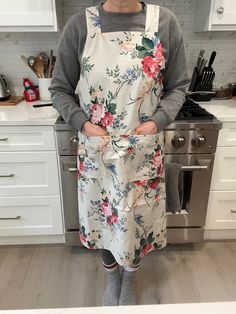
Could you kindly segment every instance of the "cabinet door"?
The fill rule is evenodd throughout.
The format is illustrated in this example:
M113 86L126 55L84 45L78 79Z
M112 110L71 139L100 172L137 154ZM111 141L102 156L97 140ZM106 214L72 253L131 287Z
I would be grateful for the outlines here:
M236 195L235 191L211 191L209 198L207 214L206 219L205 229L236 229Z
M211 190L215 191L220 190L224 191L231 190L236 190L236 147L217 147L217 149L214 164L213 173L212 177Z
M49 195L59 195L59 184L56 152L12 152L8 153L4 152L0 152L0 196L36 196L40 195L44 196Z
M53 127L49 126L0 126L0 152L21 151L34 151L38 150L39 151L43 150L50 151L56 149L55 144L54 132Z
M219 134L217 146L228 146L233 147L231 146L236 146L236 123L234 122L225 122L223 123L223 127L219 132Z
M62 217L60 198L60 196L49 196L45 197L21 197L17 198L13 197L7 198L0 198L0 236L14 236L37 235L48 235L63 234Z
M4 0L0 0L0 8L1 6L0 15L0 26L2 31L27 31L25 30L31 31L35 30L35 27L40 27L37 29L46 30L57 30L56 11L55 4L55 0L18 0L10 0L6 1Z
M212 12L212 18L211 22L212 26L213 29L217 30L217 28L221 29L223 28L227 29L231 29L231 26L234 30L235 29L236 21L236 1L234 0L215 0L213 1Z

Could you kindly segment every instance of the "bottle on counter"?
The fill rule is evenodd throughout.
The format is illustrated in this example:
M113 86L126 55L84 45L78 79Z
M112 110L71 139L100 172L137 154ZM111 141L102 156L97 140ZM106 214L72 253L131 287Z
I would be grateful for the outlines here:
M25 99L27 102L31 102L35 101L39 99L39 93L38 86L35 86L29 79L25 78L23 78L24 94Z

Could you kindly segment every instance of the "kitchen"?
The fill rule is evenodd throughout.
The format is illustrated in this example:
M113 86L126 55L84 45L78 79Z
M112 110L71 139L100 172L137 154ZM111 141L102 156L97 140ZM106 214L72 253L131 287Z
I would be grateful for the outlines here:
M1 130L1 162L3 174L0 191L1 202L0 257L0 271L3 276L1 287L4 296L0 298L0 309L57 308L88 306L100 306L102 292L97 288L105 284L98 254L88 252L80 246L71 248L64 245L65 241L68 245L78 243L78 222L72 216L73 225L67 228L72 210L68 212L67 208L75 208L76 199L66 194L65 186L76 193L74 172L76 168L73 153L77 144L73 131L60 120L56 111L51 107L33 107L31 103L22 102L15 106L0 106ZM200 162L192 164L188 163L191 158L187 156L186 171L191 187L188 195L193 197L196 209L192 213L191 200L187 198L185 204L191 209L190 213L169 215L169 239L170 245L159 254L152 253L143 264L139 277L142 286L148 286L143 295L140 287L140 304L235 301L235 241L236 235L235 212L236 208L235 189L235 124L236 115L234 99L224 100L214 99L209 102L199 103L219 120L213 129L220 133L208 138L210 128L211 132L215 121L204 123L204 132L199 124L191 127L192 133L186 135L186 123L180 121L164 132L171 138L166 143L172 143L172 139L177 136L169 148L182 155L186 146L198 148L201 155L213 155L214 163L209 161L208 156ZM227 13L228 25L220 21L207 24L210 13L210 1L204 1L209 5L204 7L201 1L185 0L146 1L165 6L175 13L180 22L183 32L189 72L191 77L201 48L205 50L204 57L209 60L213 50L217 52L213 66L215 72L214 87L219 92L230 93L234 87L226 85L236 81L236 60L234 55L236 28L230 20L232 15L236 13L234 1L216 1L218 16ZM49 1L52 5L51 24L37 25L37 18L34 26L2 26L1 35L0 73L5 75L12 95L22 95L23 91L22 79L27 78L38 85L37 77L22 61L21 56L36 55L43 50L49 55L52 48L56 56L56 46L61 32L55 32L56 26L54 1ZM93 5L99 1L56 1L56 17L61 28L71 15L78 11L79 7ZM187 144L181 147L184 140L195 138L196 145ZM150 272L151 265L155 265L155 277ZM4 22L4 13L0 13L0 20ZM169 157L173 158L173 151L169 150ZM199 144L204 138L208 143ZM192 171L187 167L199 167ZM175 135L176 125L180 128ZM175 260L179 271L173 264ZM61 134L65 134L63 143ZM200 17L206 20L200 22ZM42 104L39 100L35 104Z

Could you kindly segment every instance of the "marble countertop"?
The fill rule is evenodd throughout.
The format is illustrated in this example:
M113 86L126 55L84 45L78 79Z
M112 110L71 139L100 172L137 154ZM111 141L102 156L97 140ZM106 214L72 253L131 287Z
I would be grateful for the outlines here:
M92 307L76 308L54 309L23 310L18 310L0 311L0 314L64 314L122 314L141 314L145 313L150 314L197 314L201 313L202 314L234 314L236 307L236 302L206 302L204 303L196 303L174 304L143 305L135 306L128 306L106 307Z
M215 100L215 99L208 102L199 102L200 106L207 110L209 112L216 116L220 121L225 122L236 122L236 101L234 100Z
M38 101L30 102L23 101L17 105L13 106L0 106L0 125L54 125L56 120L59 115L57 111L51 106L47 107L34 108L32 104L47 104L47 102Z

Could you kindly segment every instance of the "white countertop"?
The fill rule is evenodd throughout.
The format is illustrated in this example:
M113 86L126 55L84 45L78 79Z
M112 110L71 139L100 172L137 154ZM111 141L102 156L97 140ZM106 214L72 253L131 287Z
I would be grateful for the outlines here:
M215 99L208 102L198 102L200 105L202 107L217 117L220 121L225 122L236 122L236 101L234 100L215 100Z
M23 101L15 106L0 106L0 125L54 125L56 120L59 115L57 111L52 107L46 107L34 108L33 104L42 104L47 103L42 101L30 102ZM232 100L213 100L209 102L198 102L201 106L214 115L222 122L236 122L236 101Z
M175 304L165 304L151 305L129 306L105 307L92 307L76 308L54 309L25 310L4 311L0 311L0 314L64 314L126 314L174 314L212 314L234 314L236 310L236 302L208 302L206 303L197 303Z
M0 125L54 125L56 120L59 115L57 111L52 107L46 107L34 108L32 104L46 104L47 102L38 101L30 102L23 101L17 105L13 106L0 106Z

